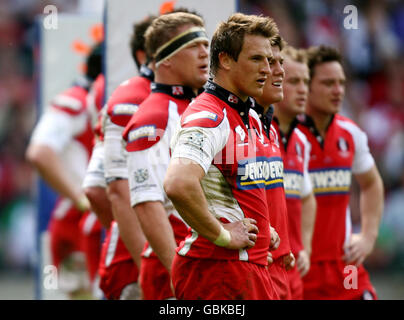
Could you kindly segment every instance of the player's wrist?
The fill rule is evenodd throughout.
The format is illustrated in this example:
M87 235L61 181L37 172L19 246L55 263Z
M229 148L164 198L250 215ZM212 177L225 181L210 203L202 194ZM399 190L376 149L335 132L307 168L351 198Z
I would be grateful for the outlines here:
M75 204L77 209L82 212L86 211L90 209L90 203L87 197L83 194L81 195L80 195Z
M221 230L219 235L214 242L215 245L223 247L227 247L231 241L231 235L229 231L227 230L221 225Z

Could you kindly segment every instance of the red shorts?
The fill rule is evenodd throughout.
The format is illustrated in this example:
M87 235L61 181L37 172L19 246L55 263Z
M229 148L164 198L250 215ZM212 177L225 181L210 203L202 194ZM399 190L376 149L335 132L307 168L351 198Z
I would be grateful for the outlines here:
M71 201L62 198L58 200L52 213L48 228L50 235L50 246L52 262L54 266L59 267L60 263L72 253L76 251L82 251L82 234L79 225L80 220L82 216L81 212L74 207Z
M289 278L286 270L283 264L283 255L275 260L273 262L268 268L268 273L273 282L275 292L277 293L278 299L283 300L291 300L291 294L289 284Z
M86 256L86 260L87 270L91 281L93 281L98 272L99 265L100 261L101 252L102 230L102 226L94 212L87 212L83 214L79 223L82 234L82 248Z
M368 300L377 299L376 292L370 281L368 274L362 265L357 268L351 265L347 265L342 261L320 261L316 262L312 262L308 274L303 278L304 288L304 300L321 300L325 299L340 300Z
M127 285L138 282L139 270L119 235L119 228L115 220L111 224L110 228L107 232L102 248L99 267L100 281L100 287L107 299L112 300L116 300L120 299L123 290Z
M119 300L121 296L122 290L128 285L132 283L136 283L138 279L139 272L137 267L133 260L128 261L121 261L117 264L113 264L107 268L100 269L100 287L103 292L105 296L108 300Z
M291 300L302 300L303 298L303 282L299 272L296 266L295 267L288 271L287 270L287 274L289 278L289 285L291 296Z
M177 300L273 300L275 295L271 279L268 273L267 267L248 262L236 260L222 260L198 259L175 255L172 267L172 278Z
M171 281L169 273L160 261L155 255L150 257L142 257L141 261L140 278L140 284L142 291L142 296L143 300L162 300L171 298L175 298L174 297L171 287L170 281Z

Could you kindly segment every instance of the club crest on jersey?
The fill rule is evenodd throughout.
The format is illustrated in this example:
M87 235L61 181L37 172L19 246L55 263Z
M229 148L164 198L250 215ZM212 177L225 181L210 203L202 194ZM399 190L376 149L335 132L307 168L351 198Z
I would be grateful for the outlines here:
M147 125L131 130L128 135L128 142L133 142L141 138L144 138L155 139L156 135L156 126L154 125Z
M239 136L239 140L237 141L238 145L239 143L243 143L245 142L246 134L246 133L240 125L238 125L235 129L235 133L236 131L238 138Z
M337 145L340 152L339 152L342 157L346 157L349 156L349 146L347 141L342 137L341 136L338 140Z
M314 170L310 170L310 176L313 187L313 191L316 196L321 195L344 194L350 193L349 192L351 184L351 168L322 168L324 169Z
M184 94L184 90L182 86L172 86L172 94L178 96L182 95Z
M229 94L228 101L232 103L237 104L239 100L238 97L232 94Z
M282 159L279 157L257 157L255 158L246 159L238 161L238 167L237 186L241 189L246 190L260 188L271 189L279 187L283 187L283 178L284 172Z
M135 181L138 183L142 183L146 181L149 177L149 174L147 169L139 169L134 172Z

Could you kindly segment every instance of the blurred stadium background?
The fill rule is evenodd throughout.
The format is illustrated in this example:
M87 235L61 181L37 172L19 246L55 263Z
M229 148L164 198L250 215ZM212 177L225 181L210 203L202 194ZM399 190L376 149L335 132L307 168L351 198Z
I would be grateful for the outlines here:
M348 79L347 90L343 113L358 122L368 135L371 149L383 177L385 188L385 209L375 250L365 263L381 299L404 299L404 53L404 1L394 0L370 0L364 1L342 0L239 0L239 7L241 12L269 15L278 23L282 35L290 44L300 47L322 44L337 46L345 56L345 69ZM49 4L55 5L59 12L79 14L102 13L103 0L56 0L52 1L30 0L1 0L0 5L0 299L34 299L34 267L36 262L35 241L35 224L36 196L34 172L24 159L24 153L37 116L35 101L36 76L34 64L34 58L38 50L35 46L37 36L34 26L35 17L43 12L45 6ZM348 14L343 12L346 5L354 5L358 10L358 29L344 29L344 20ZM357 190L354 184L351 210L354 228L360 227Z

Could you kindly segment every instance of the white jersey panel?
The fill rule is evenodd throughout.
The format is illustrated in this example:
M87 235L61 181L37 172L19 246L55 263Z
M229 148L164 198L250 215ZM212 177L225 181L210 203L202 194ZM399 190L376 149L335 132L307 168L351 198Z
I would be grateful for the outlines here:
M110 119L107 115L104 128L104 151L105 155L104 159L105 171L105 178L115 178L117 177L127 179L128 177L128 170L127 161L128 153L125 148L125 142L122 136L123 130L124 132L124 127L113 124Z
M73 138L86 130L87 122L87 117L86 113L73 116L61 111L55 110L50 110L43 115L35 129L32 136L31 141L36 144L47 145L58 153L63 163L64 167L69 174L73 182L79 187L82 185L82 182L86 174L89 157L87 150L82 144Z
M57 152L62 152L66 146L75 136L80 134L86 129L87 121L87 113L82 113L78 115L71 115L65 112L49 108L49 109L40 119L33 132L31 140L32 141L37 144L42 144L47 145Z
M371 169L375 162L369 150L368 144L368 140L366 134L356 125L348 121L337 120L338 126L340 126L346 130L352 135L355 145L355 153L354 160L352 166L352 174L360 174L366 172Z
M303 133L302 131L297 128L294 128L295 132L301 141L304 145L304 153L303 157L304 157L303 161L304 161L302 186L301 191L301 197L303 198L307 196L311 193L313 192L313 190L310 175L308 171L308 168L310 157L311 144L309 142L307 138Z
M169 147L170 141L180 117L177 106L174 102L169 101L169 111L166 129L158 142L149 148L141 151L129 152L127 160L128 165L130 194L131 198L131 205L134 206L140 203L150 201L161 201L167 213L175 210L173 205L167 196L163 188L163 183L170 159ZM177 218L180 215L176 214Z
M223 149L227 142L230 132L230 126L227 118L225 114L224 120L216 127L212 128L193 127L189 128L181 128L180 124L178 125L177 130L171 142L172 154L172 158L184 158L192 160L199 164L207 174L215 156Z

